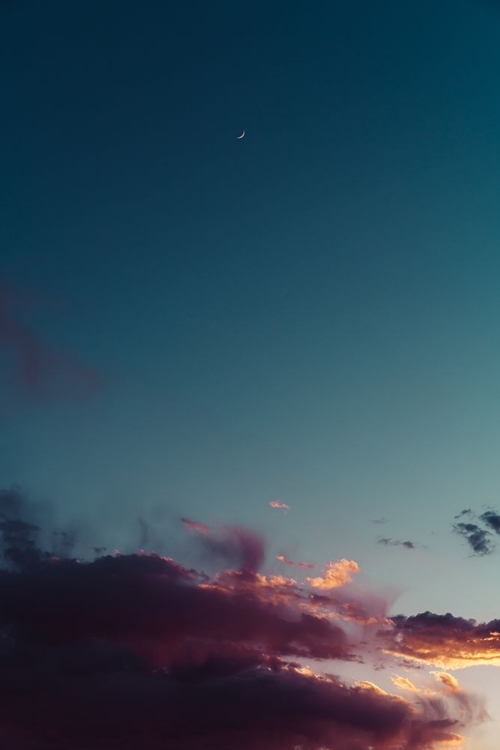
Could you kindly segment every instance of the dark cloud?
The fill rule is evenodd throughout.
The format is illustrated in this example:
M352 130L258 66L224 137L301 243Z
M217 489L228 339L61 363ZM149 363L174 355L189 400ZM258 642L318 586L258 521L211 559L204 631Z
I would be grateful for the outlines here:
M264 542L260 535L240 527L224 526L218 531L214 532L203 525L186 519L182 519L184 524L188 527L203 532L196 536L197 543L207 557L232 567L251 572L256 572L260 567L263 561L265 552Z
M431 706L424 701L416 709L409 701L380 691L367 683L348 687L335 677L316 678L279 661L254 665L242 658L211 660L198 669L153 670L127 650L106 643L52 652L3 670L0 677L1 713L9 719L4 725L11 740L24 750L45 747L55 750L78 749L167 750L255 750L292 750L297 747L309 750L359 750L370 747L376 750L390 750L397 746L410 750L428 750L447 740L454 741L463 725L450 705L441 700ZM28 693L22 701L19 695L33 689L33 671L36 675L36 698Z
M450 613L439 615L428 611L411 617L399 616L392 618L393 626L381 634L389 650L405 658L410 658L416 661L451 668L457 668L479 664L500 664L500 620L494 620L487 623L478 623L474 620L457 617Z
M490 538L491 536L490 532L481 528L476 524L471 522L459 522L453 525L454 532L460 535L466 540L473 551L476 555L482 556L490 554L494 551L494 545Z
M46 344L36 332L23 322L20 308L24 311L37 303L32 297L28 298L26 294L22 297L0 283L0 347L10 362L12 384L23 394L40 400L51 399L59 400L63 398L80 399L93 394L100 385L100 378L95 370L82 362L72 354L56 351Z
M16 490L0 494L2 564L0 568L0 739L5 747L27 750L206 750L293 750L298 747L308 750L359 750L370 747L374 750L431 750L441 742L457 740L465 723L478 715L466 711L469 697L456 689L451 697L407 699L382 691L371 683L346 684L333 675L318 675L300 665L300 660L349 661L355 658L347 632L336 623L344 617L357 621L356 603L340 596L342 587L320 595L301 589L293 579L262 575L257 569L264 556L263 543L259 536L242 529L225 528L217 538L216 557L234 560L240 569L222 571L212 578L157 554L107 555L88 562L43 552L38 543L41 528L30 520L29 508ZM393 630L405 634L403 622L394 621Z
M394 540L390 538L380 538L377 543L387 546L401 546L407 549L413 550L416 546L415 542L408 541Z
M491 529L497 534L500 534L500 514L493 510L486 510L480 517L481 521L482 521Z
M491 554L496 548L495 542L492 538L492 532L500 536L500 514L493 509L489 508L478 516L472 509L468 508L463 510L453 518L458 522L453 525L453 531L466 539L469 545L475 554L482 556Z

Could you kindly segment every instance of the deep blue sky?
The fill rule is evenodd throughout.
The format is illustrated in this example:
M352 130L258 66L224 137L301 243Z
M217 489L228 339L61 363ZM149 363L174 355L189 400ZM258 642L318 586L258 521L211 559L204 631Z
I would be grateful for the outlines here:
M349 2L186 2L111 0L6 0L0 3L0 488L19 483L32 498L53 500L62 519L79 522L84 541L134 549L142 542L138 516L150 523L149 547L187 555L178 518L181 514L205 523L238 522L266 533L270 548L268 569L283 572L273 553L318 562L344 557L357 560L372 584L400 594L394 610L409 613L430 609L484 620L497 617L498 555L470 559L467 544L451 531L455 513L498 506L500 478L500 202L500 6L485 0L394 0ZM20 383L15 353L39 353L51 397L41 397L38 381ZM488 689L492 707L498 704L498 675L481 667L464 683ZM102 384L85 398L68 398L74 391L96 371ZM377 544L377 536L415 542L415 550ZM477 748L497 748L498 722ZM293 507L287 516L268 507L275 497Z
M16 312L48 346L63 347L100 372L103 387L85 402L15 400L6 379L2 398L1 485L18 483L36 496L52 498L67 515L80 514L96 523L104 539L130 533L115 526L159 506L205 521L232 520L266 529L274 544L306 557L354 557L379 580L406 588L410 608L452 608L468 616L493 617L483 591L472 591L466 608L447 588L425 589L413 578L414 562L399 549L377 547L371 518L387 517L383 535L428 545L429 553L418 552L424 570L435 570L436 555L445 572L469 567L468 549L450 531L454 513L496 502L500 477L499 233L500 11L495 4L473 0L285 3L52 0L45 2L3 2L0 9L1 275L8 287L41 299ZM267 502L278 497L294 508L286 518L269 510ZM4 351L4 371L12 364Z

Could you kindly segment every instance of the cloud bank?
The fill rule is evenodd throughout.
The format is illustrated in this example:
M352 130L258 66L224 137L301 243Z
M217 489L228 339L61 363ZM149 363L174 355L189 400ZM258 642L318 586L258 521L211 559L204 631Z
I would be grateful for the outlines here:
M467 726L482 719L482 707L450 677L439 677L432 696L397 685L403 696L386 692L369 681L348 684L331 672L332 662L341 665L361 658L368 629L387 651L397 648L415 659L432 637L421 617L388 619L375 613L370 599L357 595L350 582L359 569L356 563L345 559L327 564L324 575L304 581L259 572L265 546L257 534L226 526L213 537L195 526L196 538L213 540L205 549L219 561L234 560L238 568L224 568L212 577L158 554L107 555L88 561L75 559L63 544L60 556L39 546L40 526L32 520L30 507L17 490L0 492L0 738L5 746L26 750L109 750L166 750L227 750L234 747L243 750L367 750L428 750L458 743ZM485 631L469 623L468 630L484 641ZM442 634L454 624L448 621L434 627ZM445 642L435 653L442 656L447 646ZM314 671L303 664L314 660Z

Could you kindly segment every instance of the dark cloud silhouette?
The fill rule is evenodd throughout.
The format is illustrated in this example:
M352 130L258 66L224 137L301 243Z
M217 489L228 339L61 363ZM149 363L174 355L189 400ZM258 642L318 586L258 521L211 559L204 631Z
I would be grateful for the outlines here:
M383 544L385 546L401 546L407 549L411 550L415 549L416 545L414 542L408 541L394 540L390 538L381 538L377 540L379 544Z
M472 509L468 508L463 510L453 518L458 522L453 525L453 531L465 538L471 548L476 555L482 556L492 554L496 547L492 532L500 536L500 514L493 509L489 508L478 516Z
M72 354L56 351L43 341L37 333L22 321L19 308L30 308L37 302L32 296L28 298L15 293L4 284L0 284L0 346L11 364L11 383L23 394L38 399L59 400L63 398L77 399L84 398L94 394L101 381L97 371L85 364Z
M490 554L494 551L494 544L491 540L491 536L490 532L484 529L480 528L477 524L469 522L459 522L453 525L454 532L460 535L466 540L473 551L476 555L482 556Z
M358 750L369 747L375 750L430 750L443 742L457 740L466 723L481 717L466 694L448 680L454 689L428 700L423 694L407 699L383 691L367 681L348 685L332 674L315 674L299 660L350 661L354 659L352 638L338 622L358 622L360 605L342 593L342 586L320 594L300 588L294 580L257 572L265 552L261 538L245 530L226 526L216 539L215 557L233 560L241 569L221 571L212 578L157 554L106 555L90 562L54 556L37 545L42 529L30 519L30 508L16 489L0 494L0 737L4 746L21 750L110 750L200 750L205 749L320 750ZM401 634L404 646L411 628L396 620L391 630ZM393 643L385 630L381 641L390 649ZM408 644L409 658L415 658Z
M181 519L187 528L200 532L196 537L197 544L203 551L206 557L225 564L232 567L236 567L244 571L255 572L259 569L263 561L265 552L263 540L260 535L237 526L223 526L217 531L213 531L207 526L188 519Z
M79 649L53 651L21 666L3 669L0 679L1 713L8 717L7 730L19 748L49 747L55 750L77 749L164 750L226 750L231 747L240 750L292 750L296 748L340 750L371 747L375 750L391 750L397 746L410 750L428 750L443 742L456 740L463 726L453 700L420 701L420 705L380 691L367 682L349 687L333 676L316 678L278 660L253 666L244 659L213 660L200 669L153 670L127 650L108 643L88 645ZM33 689L32 671L36 673L36 698L19 699L20 694Z
M488 510L481 514L480 519L485 524L497 534L500 534L500 514L493 510Z

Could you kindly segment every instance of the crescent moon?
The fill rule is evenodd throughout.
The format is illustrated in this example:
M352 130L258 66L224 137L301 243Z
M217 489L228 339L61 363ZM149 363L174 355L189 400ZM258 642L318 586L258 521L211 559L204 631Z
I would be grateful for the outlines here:
M244 129L241 135L237 137L237 139L241 139L245 137L245 131Z

